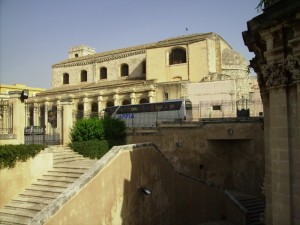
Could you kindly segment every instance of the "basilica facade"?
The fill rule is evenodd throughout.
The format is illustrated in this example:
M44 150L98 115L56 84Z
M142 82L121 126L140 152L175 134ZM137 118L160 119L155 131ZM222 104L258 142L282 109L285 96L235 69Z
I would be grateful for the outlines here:
M213 108L214 105L219 105L223 102L235 102L242 98L250 100L260 99L258 88L256 84L256 79L248 74L248 61L239 53L233 50L229 44L221 37L214 33L202 33L171 38L153 43L98 53L93 48L83 45L72 47L69 51L69 58L52 66L52 88L36 95L36 97L27 99L28 113L27 124L44 125L52 126L49 122L50 111L59 111L61 105L67 102L71 104L74 111L73 116L85 117L91 115L100 115L106 107L122 105L157 102L166 100L187 98L191 100L193 104L197 104L201 101L212 103L206 106L210 110L222 110L221 106Z

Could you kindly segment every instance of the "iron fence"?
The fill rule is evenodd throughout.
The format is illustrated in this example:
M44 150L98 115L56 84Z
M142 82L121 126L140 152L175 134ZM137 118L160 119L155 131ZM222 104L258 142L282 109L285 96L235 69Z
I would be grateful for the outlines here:
M63 129L62 130L63 120L63 110L55 106L50 106L52 107L47 106L42 103L27 103L25 106L25 119L24 136L25 144L39 144L56 145L61 144L62 140L61 140Z
M13 104L12 104L7 101L0 101L0 134L12 134L13 132Z
M192 104L192 109L188 114L187 121L198 121L210 119L220 119L241 118L245 120L256 117L263 117L263 106L261 101L251 101L246 99L242 99L238 101L200 101L199 104ZM136 118L134 119L127 114L122 117L128 127L153 127L160 123L181 123L184 121L178 116L171 118L170 117L171 114L167 113L165 114L160 114L160 117L154 114L149 115L142 118L143 121L140 121ZM79 110L73 110L73 117L74 121L85 118L90 118L94 117L99 118L103 117L103 113Z

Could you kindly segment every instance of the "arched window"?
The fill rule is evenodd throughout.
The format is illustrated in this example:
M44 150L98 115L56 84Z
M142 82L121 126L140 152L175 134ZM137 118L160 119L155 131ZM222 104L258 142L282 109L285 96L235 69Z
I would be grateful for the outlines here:
M69 84L69 74L68 73L64 73L63 76L63 84Z
M79 119L83 118L84 114L84 105L81 103L80 102L77 106L77 113L76 118Z
M107 101L106 106L107 107L114 106L114 103L111 101Z
M105 67L101 67L100 70L100 79L107 79L107 68Z
M76 58L80 55L77 54L75 54L75 58Z
M121 72L120 70L121 74L121 77L126 76L130 75L129 74L129 68L128 64L122 64L121 67Z
M81 73L81 82L87 82L87 71L86 70L82 70Z
M169 65L177 64L186 63L186 50L182 48L176 48L172 49L172 50L169 55Z
M145 98L141 98L143 99L140 99L140 104L147 103L149 103L149 100Z
M130 100L126 99L122 101L122 105L127 105L131 104Z
M97 117L98 115L98 103L97 102L93 102L91 106L91 117Z

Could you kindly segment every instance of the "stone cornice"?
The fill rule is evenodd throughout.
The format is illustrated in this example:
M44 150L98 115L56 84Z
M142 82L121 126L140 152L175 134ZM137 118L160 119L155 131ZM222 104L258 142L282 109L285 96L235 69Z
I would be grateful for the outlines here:
M127 57L135 55L142 54L146 52L145 50L140 50L138 51L128 52L120 54L116 54L108 56L100 56L95 58L89 59L66 63L56 64L51 67L53 68L69 67L78 66L87 65L95 63L99 63L101 62L113 60Z
M205 33L186 35L178 37L170 38L157 42L136 46L120 49L118 49L106 52L98 53L76 58L68 59L61 62L53 65L52 68L70 67L75 66L82 65L86 65L106 61L127 57L132 55L141 54L145 53L147 49L157 48L162 47L168 47L172 46L185 45L199 41L202 41L208 39L215 38L219 38L226 42L222 37L212 32L208 32L210 33Z

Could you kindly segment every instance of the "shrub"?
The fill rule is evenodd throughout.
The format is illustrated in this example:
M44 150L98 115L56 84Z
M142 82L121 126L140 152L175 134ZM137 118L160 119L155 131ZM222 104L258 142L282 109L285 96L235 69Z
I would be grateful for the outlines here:
M72 143L68 145L72 148L72 149L85 157L96 158L100 158L112 147L116 145L120 145L125 143L126 131L126 126L124 122L120 120L108 117L101 119L94 118L77 120L70 134Z
M103 122L104 127L104 131L105 139L108 140L117 140L124 139L126 136L126 125L123 121L109 117L104 117Z
M0 145L0 169L5 168L13 168L18 161L25 161L31 157L32 158L39 153L42 149L46 148L46 146L44 145L33 144L29 145L23 145L25 144L21 145Z
M76 142L94 140L103 140L104 138L104 133L103 122L100 120L96 118L91 118L87 119L81 119L77 121L76 122L70 134L72 142Z
M74 142L68 145L72 148L72 149L85 157L90 157L88 158L95 159L95 158L99 159L108 152L110 148L109 147L108 141L104 140L100 141L94 141L90 140L92 141L76 142Z

